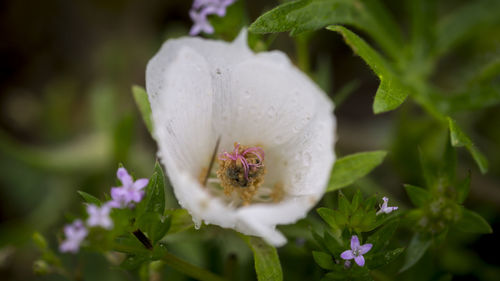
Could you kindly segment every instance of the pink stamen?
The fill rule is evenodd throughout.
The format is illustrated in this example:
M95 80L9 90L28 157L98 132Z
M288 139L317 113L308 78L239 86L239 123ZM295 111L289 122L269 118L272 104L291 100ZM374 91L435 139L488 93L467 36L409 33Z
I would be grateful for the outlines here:
M248 177L249 171L251 167L261 167L264 159L265 154L263 149L259 147L252 147L245 149L240 155L239 150L240 145L237 143L234 144L234 149L232 153L224 152L219 155L218 159L224 161L231 160L235 161L240 160L243 167L244 168L245 178L248 182ZM245 157L248 154L253 154L259 159L259 163L253 164L254 163L249 163Z

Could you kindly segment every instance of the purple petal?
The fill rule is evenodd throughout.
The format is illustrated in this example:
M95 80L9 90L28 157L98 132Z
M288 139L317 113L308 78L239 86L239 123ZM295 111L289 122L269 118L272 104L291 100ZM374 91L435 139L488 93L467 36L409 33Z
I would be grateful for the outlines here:
M89 216L91 216L91 217L96 215L98 211L99 208L95 205L93 204L89 204L86 209Z
M357 264L362 267L364 266L365 262L365 260L363 256L361 255L357 256L354 259Z
M132 186L133 182L132 177L130 176L125 168L122 167L118 169L117 174L117 178L121 181L123 186L128 187L128 186Z
M359 248L359 253L362 255L366 253L371 249L373 245L371 244L363 244L365 245L361 245Z
M133 201L138 203L139 202L142 200L144 193L145 192L139 191L134 191L136 192L131 192L130 194L130 198L131 200L129 201Z
M105 203L109 206L113 208L123 208L124 206L124 204L122 202L118 201L108 201L110 202Z
M136 180L133 185L133 188L136 190L140 190L144 188L148 184L149 180L145 178L141 178L141 179Z
M347 250L345 251L340 255L342 259L349 260L354 258L354 255L352 251L351 250Z
M358 249L360 245L360 243L358 237L355 235L353 235L351 239L351 249L354 250Z

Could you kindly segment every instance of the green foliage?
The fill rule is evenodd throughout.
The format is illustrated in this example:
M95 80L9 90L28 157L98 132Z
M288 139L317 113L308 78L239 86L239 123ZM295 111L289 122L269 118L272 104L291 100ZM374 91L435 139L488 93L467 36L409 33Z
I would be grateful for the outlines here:
M480 169L483 174L487 172L488 168L488 162L486 158L476 147L472 142L468 136L462 131L453 119L448 118L451 142L454 147L460 147L464 146L470 152Z
M429 192L422 188L415 186L407 184L404 185L406 192L412 203L417 207L421 207L427 204L433 199L431 194Z
M99 199L92 195L83 191L77 191L80 196L85 200L85 202L99 206L101 206L102 203L101 202Z
M137 106L142 116L144 122L150 134L152 134L153 130L152 117L152 113L148 97L146 90L142 87L133 84L132 88L132 92Z
M439 21L436 27L436 50L434 51L436 55L440 55L450 50L454 46L470 37L477 35L477 31L496 23L500 22L500 2L493 0L482 0L480 1L473 1L454 10L451 14Z
M373 106L374 113L380 113L392 110L400 106L405 100L409 93L409 89L402 83L401 78L397 75L388 62L362 39L349 30L341 26L329 26L327 29L338 32L343 36L345 41L353 50L357 54L365 61L380 79L380 84L375 96L375 100Z
M366 0L360 1L338 0L299 0L282 4L274 9L263 14L250 26L249 31L259 33L265 33L290 31L291 35L295 35L307 31L316 30L334 24L344 24L351 25L366 32L372 36L388 54L398 54L400 51L397 46L402 42L402 37L393 18L387 10L378 1Z
M349 185L355 182L356 180L365 176L376 167L381 164L386 155L386 151L373 151L371 152L366 152L353 154L336 160L327 189L327 191L333 191Z
M391 239L399 224L399 220L396 219L397 215L377 214L375 207L376 201L373 196L365 201L359 189L350 202L340 191L338 199L338 209L321 208L317 209L318 213L328 226L323 235L315 234L315 238L321 247L321 251L313 251L313 257L316 263L322 268L329 271L322 280L369 280L371 270L387 265L393 261L403 252L404 248L399 248L391 250L386 250L390 243ZM340 257L342 252L350 249L350 242L353 235L357 235L361 240L363 236L362 233L370 233L365 243L371 243L373 246L369 252L363 255L366 261L365 267L359 267L352 261L351 265L346 265L344 260ZM376 228L376 232L371 232Z
M252 251L254 256L254 262L258 280L261 281L267 280L272 281L278 281L283 280L283 275L279 258L276 249L268 244L260 238L251 236L246 236L242 234L240 235L248 245Z
M400 273L410 268L421 259L431 244L431 240L430 238L420 234L415 234L411 240L407 250L405 261L400 271Z
M315 261L318 265L324 269L329 270L333 270L335 267L335 263L333 257L329 254L324 252L314 251L313 250L312 254Z
M491 227L485 219L475 212L468 210L464 208L462 211L461 217L455 225L457 228L465 232L482 233L491 233L493 232Z

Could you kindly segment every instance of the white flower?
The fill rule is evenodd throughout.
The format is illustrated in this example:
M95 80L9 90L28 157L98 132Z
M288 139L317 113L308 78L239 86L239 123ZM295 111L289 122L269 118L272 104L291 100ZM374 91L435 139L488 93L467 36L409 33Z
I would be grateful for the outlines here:
M184 38L168 40L148 64L146 75L147 90L151 106L154 126L154 135L159 147L159 156L165 166L180 204L190 212L197 227L203 222L237 230L243 234L259 236L277 247L286 243L285 237L275 229L276 225L293 223L304 217L323 195L335 157L333 149L336 123L333 114L333 104L325 94L305 75L295 68L282 52L276 51L254 54L247 46L245 30L233 43L195 38ZM222 189L221 179L215 177L228 171L220 171L221 161L232 161L233 168L245 166L245 176L241 171L239 179L247 183L255 169L259 169L258 179L252 178L254 186L247 186L238 190ZM219 137L220 144L214 169L209 172L208 184L203 185ZM240 153L222 153L233 150L233 145L242 145ZM246 146L248 163L244 164L241 156ZM257 160L265 155L264 166ZM251 188L255 190L243 196Z

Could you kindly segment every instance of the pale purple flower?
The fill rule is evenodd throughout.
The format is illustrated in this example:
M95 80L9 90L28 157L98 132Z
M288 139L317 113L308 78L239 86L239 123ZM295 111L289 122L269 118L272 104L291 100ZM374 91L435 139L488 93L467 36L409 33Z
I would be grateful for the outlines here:
M149 180L145 178L138 179L134 182L131 176L130 176L125 168L122 167L118 169L117 174L118 179L122 182L122 186L118 187L112 187L111 192L112 201L108 202L107 205L114 208L121 208L128 207L132 206L134 202L137 203L141 201L144 195L144 187L148 185Z
M359 238L355 235L353 235L351 239L351 250L347 250L345 251L340 255L342 259L347 260L355 259L354 260L360 267L364 266L365 262L363 255L367 253L372 248L372 244L368 244L360 245Z
M81 243L88 233L88 231L83 224L81 220L77 219L71 224L64 226L64 232L66 239L61 243L59 248L61 252L69 252L74 253L78 252Z
M207 18L207 14L206 14L202 12L197 12L193 10L192 9L189 13L189 14L194 23L194 24L190 30L189 34L192 36L196 35L202 32L209 34L212 34L214 31L213 27L210 24Z
M236 1L234 0L195 0L189 13L190 16L194 23L189 33L192 36L196 35L202 32L209 34L213 33L214 31L207 18L208 15L212 15L214 14L220 17L224 17L226 13L226 8L230 5Z
M385 202L380 206L380 210L375 214L378 215L382 213L388 214L392 212L393 211L397 210L398 208L397 206L389 207L387 206L388 202L388 198L384 196L382 200Z
M103 228L107 229L111 229L113 226L113 222L110 217L109 214L111 210L111 206L108 205L110 204L106 204L100 207L97 206L90 203L87 207L87 212L89 216L87 220L87 225L92 227L95 226L100 226Z

